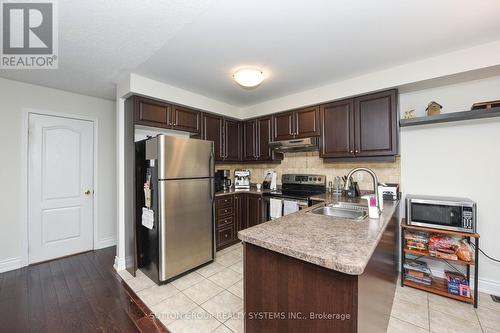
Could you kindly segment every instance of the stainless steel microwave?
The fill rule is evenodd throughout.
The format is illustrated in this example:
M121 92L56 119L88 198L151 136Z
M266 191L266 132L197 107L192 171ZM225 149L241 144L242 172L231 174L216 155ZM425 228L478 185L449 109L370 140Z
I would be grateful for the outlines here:
M406 195L406 216L407 224L448 230L476 233L477 216L476 211L477 206L475 202L466 198L447 197L435 196L413 195Z

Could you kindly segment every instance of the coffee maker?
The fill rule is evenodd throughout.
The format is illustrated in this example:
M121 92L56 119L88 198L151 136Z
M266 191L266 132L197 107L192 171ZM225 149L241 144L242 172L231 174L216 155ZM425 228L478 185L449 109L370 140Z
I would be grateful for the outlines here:
M218 192L223 191L227 191L231 188L230 170L216 170L215 175L215 191Z
M234 173L235 185L235 189L249 189L250 187L250 178L251 174L250 170L241 169L237 169Z

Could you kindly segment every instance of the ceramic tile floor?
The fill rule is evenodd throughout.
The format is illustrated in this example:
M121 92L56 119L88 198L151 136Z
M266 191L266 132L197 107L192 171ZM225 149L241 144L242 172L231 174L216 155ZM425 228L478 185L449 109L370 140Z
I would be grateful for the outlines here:
M243 256L241 243L218 252L215 262L166 285L158 286L139 271L135 279L126 271L118 272L127 283L172 333L185 332L211 332L220 333L243 332ZM388 333L410 332L415 333L433 332L438 333L454 332L452 333L468 332L500 333L500 303L494 303L488 295L480 293L479 308L475 310L471 305L427 293L408 287L401 288L398 283L389 325Z

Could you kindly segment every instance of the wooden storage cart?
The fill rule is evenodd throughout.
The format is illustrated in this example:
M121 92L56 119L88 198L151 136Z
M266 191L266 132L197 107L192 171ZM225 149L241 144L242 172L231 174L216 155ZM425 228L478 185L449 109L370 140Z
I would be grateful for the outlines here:
M406 220L403 218L401 226L401 286L407 286L422 290L453 299L472 304L477 308L478 302L478 274L479 242L480 235L477 233L471 233L438 229L411 225L406 224ZM404 266L407 254L419 257L427 257L435 260L446 261L449 265L457 264L466 266L466 277L470 286L471 266L474 266L474 279L473 294L470 298L448 293L447 282L445 278L432 277L432 284L428 286L411 281L407 281L404 277L405 273ZM407 249L405 245L405 230L411 230L422 231L430 233L436 233L453 236L460 236L466 239L470 245L473 240L474 254L474 258L470 263L462 260L452 260L431 256L427 250L421 250Z

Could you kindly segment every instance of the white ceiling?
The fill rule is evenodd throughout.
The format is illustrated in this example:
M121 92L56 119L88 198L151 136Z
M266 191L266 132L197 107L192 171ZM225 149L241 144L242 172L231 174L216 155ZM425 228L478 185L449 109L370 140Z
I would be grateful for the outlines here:
M243 1L231 0L106 1L88 0L84 1L59 1L60 62L58 70L0 71L0 76L105 98L115 98L114 84L124 73L133 72L239 107L244 107L282 96L401 64L500 39L500 0L483 0L479 3L468 0L377 0L329 0L266 0ZM253 90L243 90L231 80L231 73L238 67L252 65L263 69L267 77L262 85Z

